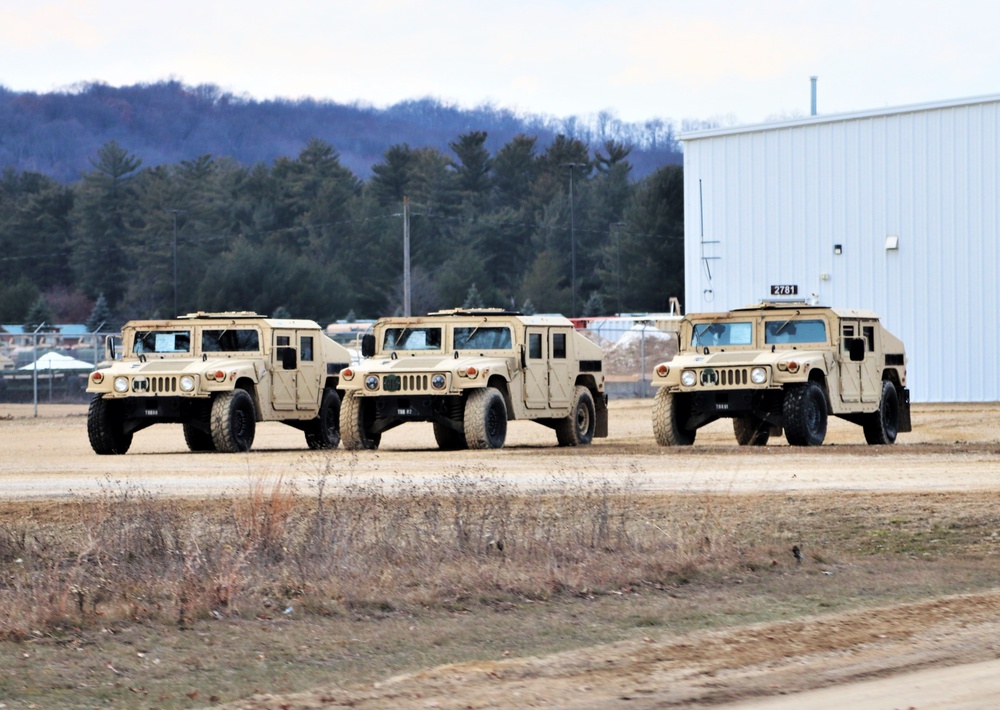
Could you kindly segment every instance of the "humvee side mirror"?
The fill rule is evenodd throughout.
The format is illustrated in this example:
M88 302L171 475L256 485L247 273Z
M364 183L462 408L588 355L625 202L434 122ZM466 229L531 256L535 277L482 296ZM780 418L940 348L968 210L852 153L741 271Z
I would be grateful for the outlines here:
M526 369L527 367L527 363L525 346L522 344L520 348L520 352L521 368Z
M361 340L361 351L362 357L367 358L374 356L375 352L375 336L372 334L363 334Z
M105 340L105 349L106 359L109 361L113 361L117 359L116 354L115 339L115 335L108 335Z
M283 348L282 357L282 368L285 370L294 370L297 366L297 353L295 349L290 347Z
M859 362L865 360L866 348L866 343L864 338L850 338L848 341L848 345L850 360L855 362Z

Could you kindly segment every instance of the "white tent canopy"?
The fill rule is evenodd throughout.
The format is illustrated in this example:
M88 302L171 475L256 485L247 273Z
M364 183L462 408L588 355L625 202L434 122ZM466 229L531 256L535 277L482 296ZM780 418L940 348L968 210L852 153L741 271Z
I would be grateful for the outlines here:
M94 365L71 357L54 352L50 352L40 357L33 363L23 366L18 369L31 371L36 369L41 370L91 370L95 369Z

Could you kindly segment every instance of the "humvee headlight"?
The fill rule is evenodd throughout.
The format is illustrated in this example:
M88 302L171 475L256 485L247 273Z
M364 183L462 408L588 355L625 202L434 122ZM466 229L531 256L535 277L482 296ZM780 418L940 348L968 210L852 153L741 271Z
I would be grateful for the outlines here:
M193 376L189 375L185 375L180 378L179 382L179 386L182 392L190 392L194 390L195 386L195 380Z
M115 378L114 383L114 387L115 391L120 393L124 393L128 391L129 387L128 378L121 376Z
M656 374L660 377L665 377L669 372L669 367L664 364L659 364L655 369Z
M365 378L365 386L367 390L374 391L379 388L379 378L374 375L370 375Z
M444 388L446 384L446 379L444 375L440 374L435 374L431 379L431 384L432 388L440 390Z
M685 370L681 375L681 382L684 386L688 387L692 387L696 384L697 380L697 376L695 372L691 370Z
M751 380L754 384L761 385L765 383L767 379L767 372L765 368L760 367L756 367L751 370Z

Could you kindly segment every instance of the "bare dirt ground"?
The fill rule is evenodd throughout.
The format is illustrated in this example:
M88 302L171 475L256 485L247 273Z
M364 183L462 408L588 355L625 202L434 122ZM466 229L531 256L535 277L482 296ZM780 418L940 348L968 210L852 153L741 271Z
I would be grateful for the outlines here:
M729 422L722 421L700 432L694 448L679 450L658 448L653 441L650 420L651 401L613 401L610 437L582 449L559 449L553 432L533 424L512 423L506 449L496 452L438 452L428 425L408 425L386 434L379 452L309 452L300 433L276 424L260 425L254 451L241 455L187 453L179 426L163 425L138 433L129 455L98 458L87 443L84 405L41 405L36 419L30 405L0 405L0 500L63 499L94 491L108 480L128 480L161 495L198 496L241 491L252 476L275 475L307 484L324 467L353 479L433 483L451 470L493 474L528 490L550 488L569 472L627 477L648 491L793 492L878 492L967 491L995 500L1000 489L1000 404L915 405L914 430L892 447L867 447L859 427L832 420L826 447L796 450L778 441L758 450L736 447ZM762 708L974 708L995 706L1000 687L1000 590L805 619L631 641L539 658L508 659L440 667L362 687L321 689L294 696L260 696L232 705L241 708L312 708L347 706L364 708L609 707L731 706Z

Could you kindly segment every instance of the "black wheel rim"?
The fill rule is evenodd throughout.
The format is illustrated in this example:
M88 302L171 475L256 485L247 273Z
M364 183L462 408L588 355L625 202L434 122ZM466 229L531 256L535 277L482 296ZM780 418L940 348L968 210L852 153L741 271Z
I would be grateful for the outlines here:
M232 430L235 439L242 444L245 444L248 437L249 422L247 411L242 407L237 407L233 413L232 424Z
M590 413L589 409L585 404L581 403L577 410L576 422L577 426L577 430L579 434L583 435L587 434L590 428Z
M487 409L485 425L487 436L492 445L497 445L504 432L505 419L503 417L499 401L494 401Z

